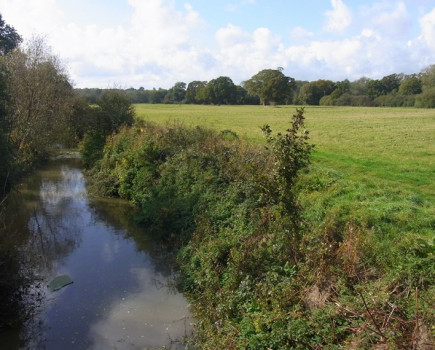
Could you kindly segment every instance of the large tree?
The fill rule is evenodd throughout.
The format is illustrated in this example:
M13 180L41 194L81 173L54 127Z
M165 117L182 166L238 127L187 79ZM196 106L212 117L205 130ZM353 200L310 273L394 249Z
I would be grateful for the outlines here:
M333 81L320 79L316 81L310 82L304 85L300 90L298 99L300 104L315 105L319 105L321 99L325 96L329 95L336 89L336 85Z
M399 89L399 93L403 94L404 95L411 95L420 94L422 91L422 84L421 80L418 76L414 75L413 75L406 77L401 83Z
M229 77L221 76L217 78L210 81L207 85L203 91L206 101L213 104L217 105L224 104L234 104L237 99L237 87Z
M176 82L173 87L169 89L164 99L165 104L166 103L179 103L183 102L184 99L186 94L186 83L182 82Z
M44 153L49 146L62 141L67 130L66 122L71 111L71 104L73 92L67 73L56 56L52 55L49 48L41 38L33 38L24 49L15 50L4 57L8 73L7 87L10 98L8 115L9 137L13 146L23 163L31 163L33 158Z
M188 84L186 91L185 97L186 103L201 103L203 102L200 98L199 94L198 94L200 90L206 87L207 83L207 81L193 81Z
M21 36L20 36L12 26L6 24L2 17L0 13L0 55L5 55L14 49L18 47L22 40Z
M248 93L259 97L262 104L265 105L269 103L284 103L292 97L292 93L296 86L294 79L286 76L282 73L282 69L264 69L253 76L248 80L243 83L244 88L248 91Z
M105 122L105 130L100 130L106 135L110 134L119 130L120 127L133 125L134 120L134 108L129 97L128 96L125 91L118 89L110 89L104 91L101 95L98 104L101 109L103 119Z

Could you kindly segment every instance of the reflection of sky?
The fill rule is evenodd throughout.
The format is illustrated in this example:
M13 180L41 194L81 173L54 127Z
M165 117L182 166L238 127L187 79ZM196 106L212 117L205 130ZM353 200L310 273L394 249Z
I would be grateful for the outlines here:
M56 177L51 171L48 177L42 178L39 198L42 203L30 218L28 225L34 234L30 242L51 262L48 274L52 277L66 273L72 278L73 283L59 291L48 294L50 301L41 315L43 326L42 342L35 346L47 349L105 349L109 348L128 349L169 345L168 339L177 339L185 334L185 322L188 326L190 321L186 301L183 296L165 287L168 280L156 271L162 270L146 252L138 251L134 240L125 238L130 234L123 228L114 228L111 224L114 215L123 215L124 210L97 210L90 208L86 195L85 181L80 170L63 166ZM110 207L116 206L116 201L110 201Z
M76 201L85 200L86 194L85 182L81 171L77 169L62 166L61 171L61 181L54 181L51 179L43 179L40 189L40 197L43 203L52 207L53 208L60 204L63 201L73 199Z
M186 309L185 301L182 295L171 293L166 286L159 284L166 281L160 276L156 276L147 268L134 268L130 271L138 280L140 284L139 291L131 293L126 293L124 297L112 304L106 315L92 326L91 335L95 349L107 349L111 348L124 349L130 349L132 344L138 348L169 346L170 340L182 339L183 336L188 335L191 328L191 320ZM158 282L154 282L157 277Z

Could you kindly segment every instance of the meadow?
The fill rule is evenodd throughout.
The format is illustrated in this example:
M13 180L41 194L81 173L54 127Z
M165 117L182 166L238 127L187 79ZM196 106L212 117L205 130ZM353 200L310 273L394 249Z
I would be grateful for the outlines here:
M312 156L314 164L332 168L355 181L379 180L384 181L386 185L410 190L430 200L435 200L435 187L433 179L435 178L435 110L429 109L400 108L346 107L311 107L305 107L306 126L310 133L311 142L316 146ZM229 129L250 142L259 144L265 142L261 129L264 124L269 124L274 132L284 132L289 125L290 119L297 106L266 107L258 106L216 106L135 104L137 117L157 124L180 123L186 126L202 126L220 131Z

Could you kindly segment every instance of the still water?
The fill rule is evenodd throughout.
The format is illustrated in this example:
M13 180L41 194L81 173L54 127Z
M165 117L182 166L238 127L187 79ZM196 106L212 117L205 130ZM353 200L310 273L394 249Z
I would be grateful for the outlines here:
M108 199L91 199L88 195L85 181L78 159L61 157L26 179L10 196L7 216L10 229L20 237L25 237L20 245L21 254L26 260L23 264L36 281L31 299L37 306L30 319L19 332L1 333L2 349L148 349L163 348L182 349L181 339L190 334L192 321L185 298L173 288L174 275L162 252L157 253L152 240L144 230L134 224L133 209L124 201ZM68 275L74 282L55 292L50 292L46 286L51 279L62 274Z

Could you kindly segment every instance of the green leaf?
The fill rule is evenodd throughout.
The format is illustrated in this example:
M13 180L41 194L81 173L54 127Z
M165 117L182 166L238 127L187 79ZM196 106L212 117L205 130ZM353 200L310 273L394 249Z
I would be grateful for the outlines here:
M72 280L68 275L61 275L56 277L49 282L47 286L51 292L56 291L74 282Z

